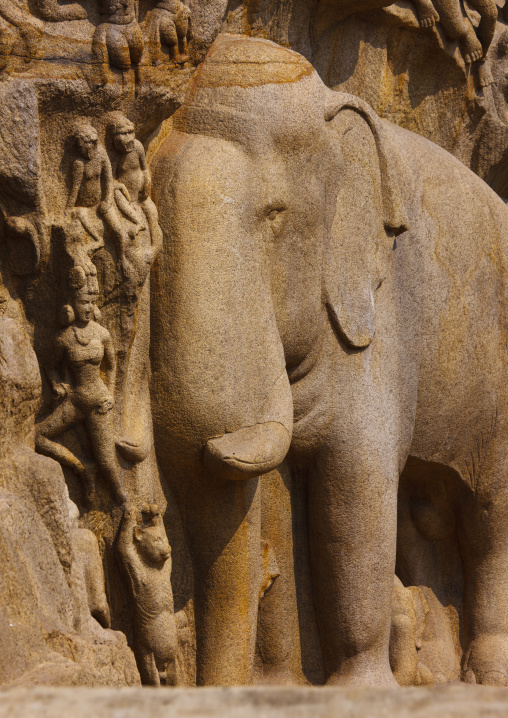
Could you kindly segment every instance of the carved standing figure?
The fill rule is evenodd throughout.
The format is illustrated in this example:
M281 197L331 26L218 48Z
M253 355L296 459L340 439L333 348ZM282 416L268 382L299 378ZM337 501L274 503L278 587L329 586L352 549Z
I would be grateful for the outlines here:
M97 322L100 314L94 302L98 293L97 278L91 274L87 276L82 268L77 267L70 271L73 290L72 306L67 304L62 311L68 326L59 333L55 342L54 363L50 373L52 387L60 402L50 414L36 425L36 449L75 471L84 483L86 500L88 504L94 500L97 469L106 482L116 502L123 503L126 499L116 455L113 419L113 395L115 383L116 361L114 347L110 333ZM77 424L85 424L96 465L83 463L68 449L53 439Z
M150 685L160 685L161 680L168 684L176 684L176 659L178 642L171 583L171 550L166 534L161 514L157 505L144 505L142 511L143 521L138 524L133 510L126 506L118 537L117 547L128 582L131 594L134 624L134 648L142 683Z
M117 386L122 385L129 359L129 352L135 331L135 322L140 296L154 260L162 245L162 232L159 226L157 209L150 197L151 180L146 161L143 145L136 139L134 124L120 112L114 112L109 115L107 127L108 144L115 186L114 194L118 215L129 239L124 242L121 258L123 277L120 287L121 300L120 307L120 331L117 340L118 371ZM146 456L147 447L132 446L128 439L121 439L116 444L126 460L137 462Z
M191 11L181 0L160 0L148 16L145 26L145 30L150 47L152 58L156 63L159 57L161 46L166 46L169 51L169 58L177 63L183 63L188 60L188 42L192 39L191 20Z
M71 577L75 584L75 591L81 604L86 604L80 606L82 626L87 623L90 616L94 618L103 628L109 628L111 624L110 609L106 598L104 572L97 539L94 533L90 530L79 526L79 510L75 503L68 499L72 546L74 557L72 566Z

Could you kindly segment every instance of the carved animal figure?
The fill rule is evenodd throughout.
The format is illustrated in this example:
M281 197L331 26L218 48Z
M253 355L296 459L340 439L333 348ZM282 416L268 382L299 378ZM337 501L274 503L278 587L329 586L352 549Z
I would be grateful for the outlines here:
M464 677L484 683L508 683L508 469L505 450L508 433L507 293L508 207L483 181L448 153L422 137L379 119L368 105L354 96L330 91L304 57L267 41L233 36L219 36L191 84L187 99L174 117L174 130L157 151L152 168L154 194L166 243L153 281L153 394L156 446L160 465L180 504L194 565L198 684L248 683L252 676L259 580L259 476L281 463L285 456L307 485L309 541L315 604L328 683L346 685L394 685L388 652L395 557L398 479L409 457L417 457L431 475L435 463L462 483L456 506L466 581Z
M183 64L188 58L188 42L192 39L191 22L191 14L189 8L179 0L160 0L147 18L145 29L150 46L153 59L157 61L158 53L162 45L168 47L170 60Z
M142 33L136 18L136 6L134 0L102 0L100 9L103 22L96 27L92 43L92 48L98 60L105 66L109 65L121 70L128 70L133 66L137 66L141 58L144 45ZM107 79L107 72L105 72L105 79Z
M145 505L142 510L144 521L140 526L137 522L134 513L130 508L125 508L118 538L117 546L121 561L128 581L131 594L134 626L135 653L139 671L143 684L160 685L161 680L168 684L176 684L176 659L178 642L171 583L171 552L159 508L155 505Z

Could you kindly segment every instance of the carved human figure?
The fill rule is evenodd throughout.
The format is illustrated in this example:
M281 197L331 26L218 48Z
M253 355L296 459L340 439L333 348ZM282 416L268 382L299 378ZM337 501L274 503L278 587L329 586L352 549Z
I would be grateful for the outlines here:
M471 0L468 4L480 14L480 23L476 31L469 19L465 17L459 0L413 0L418 16L421 27L425 28L433 26L439 21L446 35L452 40L458 40L465 63L470 64L477 61L486 56L494 35L498 15L495 0ZM357 12L373 10L389 6L394 3L387 0L366 0L360 4L354 0L341 0L338 4L339 19L343 19Z
M81 611L84 615L92 616L104 628L109 628L111 624L110 610L108 604L105 591L104 573L97 539L94 533L88 529L80 527L78 523L79 515L79 510L75 503L69 499L68 503L71 528L71 538L74 557L72 566L71 577L77 585L77 592L86 594L80 599L86 601L86 610Z
M70 21L83 19L87 19L87 12L79 3L71 3L60 6L56 0L36 0L36 9L41 18L47 21L51 22Z
M158 223L158 212L150 197L151 181L142 144L135 137L134 123L118 111L110 114L107 128L108 142L115 186L114 195L118 215L124 227L129 228L123 233L130 238L124 241L121 257L123 272L123 278L120 289L122 298L120 309L120 333L117 342L119 381L126 367L128 348L131 344L135 328L135 318L140 294L150 271L151 266L162 245L162 233ZM136 460L129 446L123 442L118 443L119 448L128 460Z
M144 45L142 33L137 20L135 0L101 0L100 7L101 17L103 22L97 26L92 43L93 50L101 62L122 70L128 70L133 66L137 66L140 61Z
M124 230L114 199L114 184L111 163L104 147L99 143L97 131L88 121L78 121L74 127L73 138L79 155L72 163L71 187L66 207L68 214L79 220L91 240L90 253L103 246L104 227L110 230L117 245L120 258L125 256L125 245L128 240L128 232Z
M8 23L16 28L25 45L29 59L34 57L38 46L43 34L43 24L38 18L34 17L12 0L0 0L0 17Z
M144 505L142 511L143 522L138 523L133 510L126 505L118 537L117 547L128 582L132 600L134 627L135 652L142 683L152 685L160 685L161 681L171 685L176 683L176 659L178 642L171 583L171 550L165 531L162 517L158 505Z
M95 304L98 288L96 277L86 274L81 267L71 270L73 293L72 305L64 305L63 316L68 326L59 333L55 342L54 363L50 373L52 387L60 402L50 414L36 425L36 447L39 452L50 456L75 471L84 483L86 500L89 504L95 496L95 478L98 470L108 485L116 503L123 503L126 498L116 458L113 419L113 396L116 368L115 352L110 333L97 322L101 315ZM52 440L68 429L79 424L85 425L96 465L83 463L67 448Z
M191 11L181 0L160 0L147 18L145 29L150 46L153 60L157 61L162 44L169 48L169 59L179 63L183 63L188 60L188 42L192 39L191 20Z

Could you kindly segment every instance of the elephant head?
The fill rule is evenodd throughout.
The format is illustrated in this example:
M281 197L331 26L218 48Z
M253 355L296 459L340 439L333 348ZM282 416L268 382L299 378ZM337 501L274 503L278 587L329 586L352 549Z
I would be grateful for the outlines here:
M382 280L393 237L407 227L398 187L397 151L389 145L382 123L360 99L328 90L305 58L272 42L221 35L198 70L183 106L174 117L173 132L157 153L153 168L156 199L166 240L166 252L156 271L157 331L154 340L155 404L161 399L155 422L163 430L162 450L193 455L231 479L259 475L281 463L290 445L294 409L287 375L299 367L311 351L327 313L343 342L356 349L369 345L375 330L374 292ZM343 148L358 142L369 156L350 159ZM369 192L374 194L375 216L361 205ZM351 251L356 243L364 245L364 252ZM362 188L366 172L374 175Z

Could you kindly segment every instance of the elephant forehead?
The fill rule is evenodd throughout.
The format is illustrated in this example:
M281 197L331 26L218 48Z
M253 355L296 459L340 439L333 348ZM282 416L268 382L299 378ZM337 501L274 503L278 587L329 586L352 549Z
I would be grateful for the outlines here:
M246 87L235 86L214 88L210 87L199 88L174 115L174 129L182 132L204 134L237 141L247 145L250 139L256 144L270 138L290 136L296 149L301 143L308 144L313 134L317 135L313 141L318 144L324 128L324 100L321 79L315 74L306 77L297 84L269 85Z
M290 83L297 82L313 73L313 67L303 56L269 41L241 36L220 35L212 46L207 56L197 72L194 85L201 87L216 87L233 86L250 87L268 84Z

